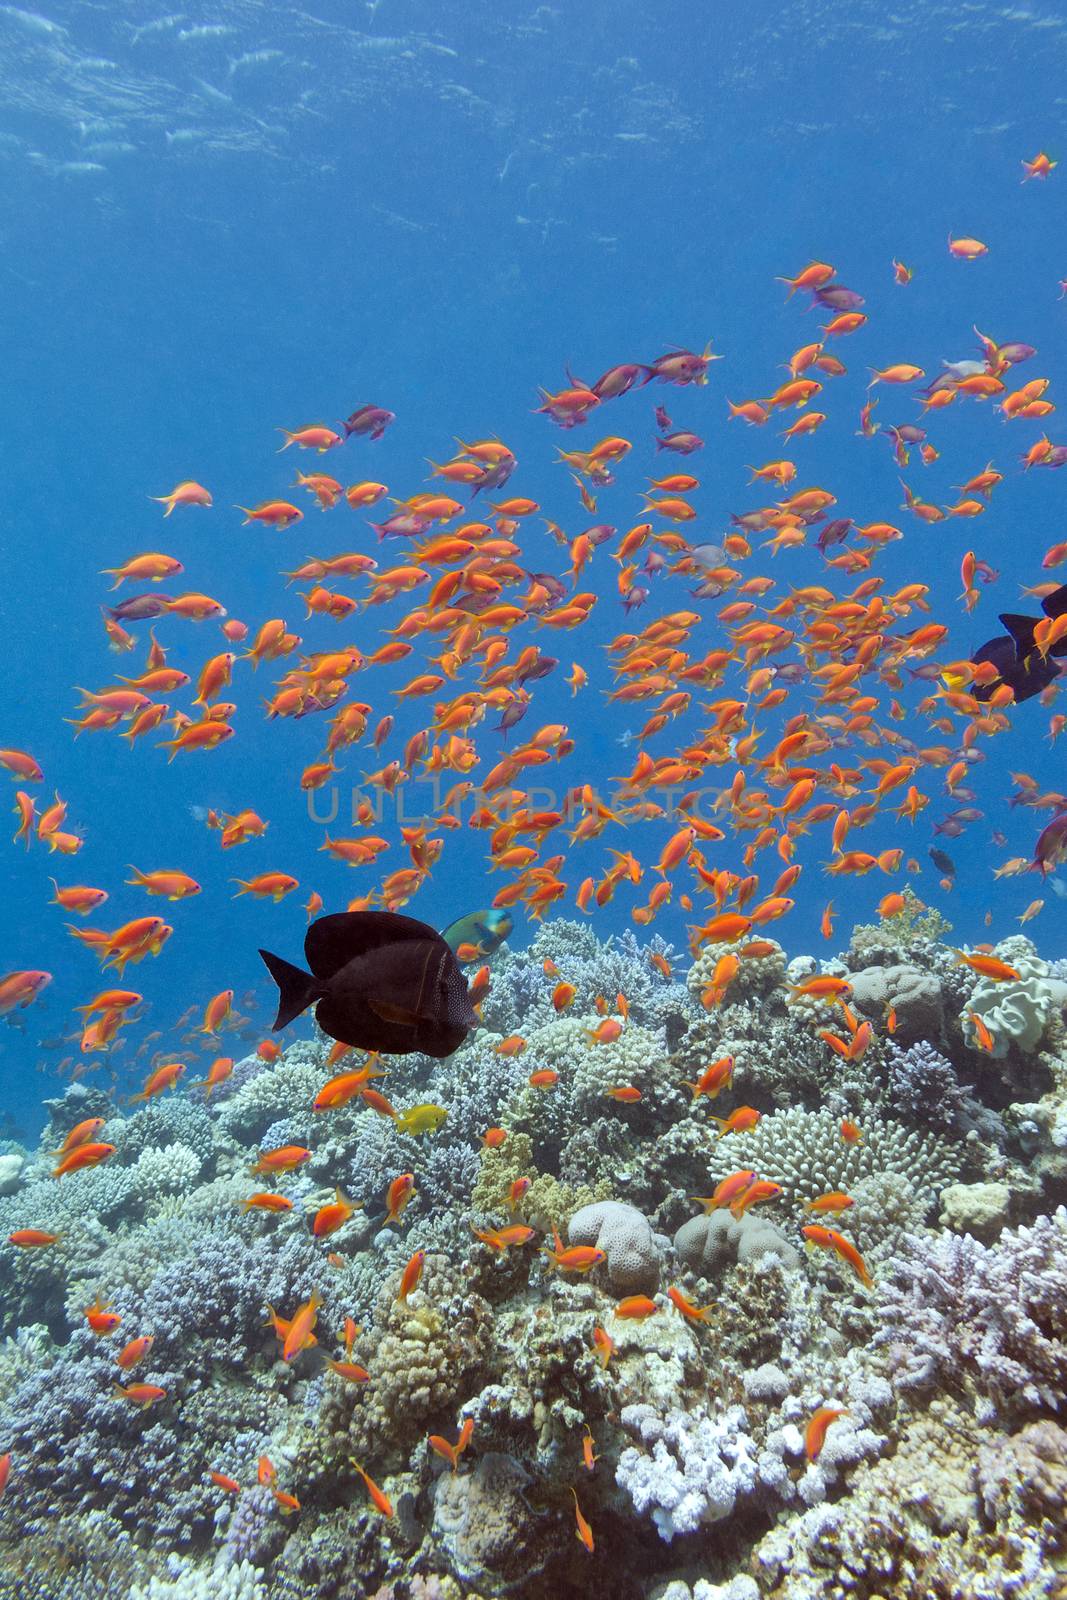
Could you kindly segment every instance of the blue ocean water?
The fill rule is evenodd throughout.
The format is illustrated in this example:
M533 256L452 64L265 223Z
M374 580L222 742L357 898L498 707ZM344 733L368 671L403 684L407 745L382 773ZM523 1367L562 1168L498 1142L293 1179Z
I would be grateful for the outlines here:
M1020 182L1020 158L1057 143L1064 24L1053 9L758 5L736 12L679 5L448 6L384 2L291 15L251 5L175 14L138 6L0 10L4 85L0 149L4 286L3 485L6 744L35 751L87 838L76 879L109 885L116 918L140 912L140 895L117 888L125 866L180 866L209 887L177 912L167 961L140 967L137 981L166 1015L224 987L261 987L256 943L294 944L304 922L296 894L279 908L229 898L215 841L192 808L255 806L271 823L269 838L224 862L290 871L334 903L357 875L320 859L293 776L320 746L320 726L261 721L249 705L230 747L163 766L156 750L68 731L76 684L97 688L128 663L101 648L102 569L146 548L176 552L189 582L251 621L304 609L276 574L319 548L374 539L357 516L346 541L314 511L285 535L241 525L235 510L290 485L296 451L272 457L276 428L338 418L369 399L398 413L386 439L347 446L345 473L378 477L404 496L422 488L424 457L446 457L453 438L500 433L520 458L512 485L573 534L585 525L553 447L593 443L531 414L538 388L679 345L722 351L706 389L635 391L603 418L636 444L599 512L624 525L651 470L651 398L708 439L697 463L702 532L756 503L742 466L768 458L769 434L727 422L725 401L766 391L817 320L773 281L818 257L865 295L871 325L838 345L850 369L820 434L797 441L802 483L829 483L846 515L898 521L899 474L887 442L854 437L865 367L906 359L927 369L975 353L972 328L1035 344L1054 391L1063 377L1062 186ZM1018 469L1017 458L1040 430L972 404L934 415L941 462L906 473L917 493L938 500L992 457L1009 479L980 522L915 523L879 561L886 582L929 582L934 617L951 623L951 656L966 656L996 602L1011 607L1059 525L1062 478ZM991 825L1009 834L1004 856L1028 853L1032 817L1006 811L1007 771L1020 767L1051 788L1058 765L1033 705L991 746L981 781L984 818L967 833L949 915L961 937L980 938L985 909L1005 922L1025 907L1033 880L993 886L987 868ZM2 858L4 968L45 967L55 979L27 1034L58 1034L94 979L94 957L70 946L45 877L57 861L8 849ZM575 780L604 784L627 765L617 737L641 723L625 709L572 707L560 673L538 693L546 718L583 723ZM439 924L466 909L484 854L478 836L454 840L417 909ZM973 620L956 605L960 556L972 546L1002 573ZM21 1037L6 1044L5 1107L31 1122L39 1094ZM171 662L192 670L216 648L214 624L163 626ZM161 518L149 499L190 476L211 486L216 508ZM822 560L810 549L759 560L782 582L818 582ZM885 883L852 878L832 886L844 920L866 916ZM813 867L790 925L799 946L812 939L824 896ZM587 661L623 626L611 593L579 638ZM989 256L969 264L946 253L949 232L987 241ZM346 629L320 617L299 628L309 648L329 648ZM912 396L882 388L878 419L914 420ZM524 536L550 565L557 551L532 523ZM685 917L675 907L659 926L681 944ZM892 285L894 255L916 270L906 289ZM619 902L598 919L607 932L627 923ZM924 850L934 807L907 838Z

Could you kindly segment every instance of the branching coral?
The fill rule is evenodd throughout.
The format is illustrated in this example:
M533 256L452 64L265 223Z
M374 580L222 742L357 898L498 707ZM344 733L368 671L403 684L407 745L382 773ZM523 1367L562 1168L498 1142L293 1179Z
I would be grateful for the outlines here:
M859 1142L845 1142L836 1115L827 1111L809 1111L793 1107L764 1117L752 1131L729 1135L709 1148L707 1163L708 1183L713 1184L738 1168L753 1168L759 1177L780 1184L785 1192L776 1205L802 1215L803 1202L835 1190L851 1193L862 1180L877 1174L895 1173L906 1179L913 1194L931 1208L939 1190L958 1176L961 1161L949 1145L902 1122L865 1118Z
M879 1294L883 1326L876 1339L896 1382L905 1390L927 1390L938 1384L962 1385L976 1394L980 1415L1014 1417L1045 1409L1054 1411L1067 1400L1067 1212L1061 1207L1054 1215L1039 1217L1032 1226L1002 1233L995 1246L987 1246L967 1235L915 1236L882 1273Z

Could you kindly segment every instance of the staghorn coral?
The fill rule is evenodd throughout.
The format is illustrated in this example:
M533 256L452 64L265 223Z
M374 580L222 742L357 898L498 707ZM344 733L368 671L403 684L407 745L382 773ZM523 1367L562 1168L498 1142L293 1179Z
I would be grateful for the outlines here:
M46 1327L41 1324L29 1324L18 1328L14 1334L6 1337L0 1345L0 1406L28 1374L37 1367L50 1364L55 1358L56 1348Z
M139 1157L133 1171L133 1185L152 1203L167 1195L186 1192L193 1187L201 1171L202 1163L200 1155L188 1144L175 1142L162 1147L147 1147Z
M860 1469L851 1477L846 1498L814 1506L795 1519L783 1520L757 1544L751 1561L763 1595L772 1600L832 1600L849 1593L872 1596L920 1596L940 1600L1050 1600L1061 1586L1053 1559L1059 1539L1054 1525L1007 1521L989 1525L981 1515L975 1464L981 1446L975 1424L952 1398L936 1400L930 1411L904 1421L895 1453Z
M313 1099L327 1079L328 1074L314 1045L290 1045L271 1070L261 1071L248 1078L239 1090L218 1103L214 1118L219 1128L245 1145L257 1143L272 1123L299 1113L309 1112Z
M979 1445L977 1456L979 1490L987 1517L1002 1523L1046 1522L1052 1549L1061 1556L1067 1552L1067 1532L1062 1515L1067 1504L1067 1431L1049 1419L1028 1424L1013 1435L998 1434Z
M266 1591L256 1566L246 1562L228 1566L195 1565L177 1555L169 1559L171 1574L167 1577L152 1576L145 1585L135 1585L128 1600L266 1600Z
M905 1049L894 1040L884 1040L882 1049L881 1088L886 1107L892 1115L946 1133L957 1130L968 1104L968 1098L961 1086L952 1063L926 1040L918 1040Z

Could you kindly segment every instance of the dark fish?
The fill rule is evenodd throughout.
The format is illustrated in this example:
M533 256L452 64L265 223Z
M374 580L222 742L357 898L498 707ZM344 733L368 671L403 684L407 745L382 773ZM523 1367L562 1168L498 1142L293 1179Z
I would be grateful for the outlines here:
M453 603L454 608L472 615L476 615L498 603L494 595L481 591L473 594L457 596Z
M645 382L654 380L682 385L705 382L707 368L711 360L720 358L703 355L684 349L673 349L656 358L647 368L648 376Z
M1039 619L1022 614L1002 613L998 619L1009 632L982 645L971 657L977 663L988 661L996 667L1001 680L1012 688L1017 703L1033 698L1060 676L1060 670L1048 657L1067 658L1067 639L1061 640L1051 648L1045 659L1034 649L1034 629ZM1067 585L1062 585L1042 599L1041 605L1046 617L1054 619L1067 613ZM988 702L997 686L997 682L987 685L972 686L972 693L979 702Z
M927 851L933 864L944 876L954 877L956 873L955 864L945 851L932 847Z
M559 664L558 659L540 653L527 665L516 671L515 682L521 684L531 681L536 681L551 674Z
M506 740L507 733L525 717L532 702L532 696L518 694L502 709L501 718L494 731L504 734Z
M655 420L658 428L664 432L669 431L673 426L672 421L664 406L658 405L655 409Z
M647 587L634 585L627 592L622 601L623 608L628 613L644 604L649 597L650 591Z
M1015 636L1001 635L985 643L971 655L975 664L989 662L996 668L999 678L991 684L972 685L971 694L981 703L988 702L1001 681L1013 689L1015 703L1022 703L1040 694L1058 675L1058 669L1049 662L1032 653L1025 662L1020 659Z
M839 518L829 522L821 529L816 541L819 549L824 552L828 549L843 542L853 525L853 518Z
M542 572L536 572L531 575L532 582L546 589L555 604L564 601L569 593L567 587L556 575Z
M146 594L128 596L115 607L103 608L111 619L120 622L129 621L152 620L162 615L171 602L170 597L160 593Z
M367 404L356 409L343 423L346 440L354 434L367 436L372 440L380 439L389 425L395 420L395 414L383 408Z
M842 285L828 284L814 290L814 302L839 312L844 312L856 310L865 303L864 297Z
M696 587L689 591L694 598L712 600L717 599L727 591L728 584L721 580L708 577Z
M613 536L616 531L615 525L599 524L584 530L584 537L588 538L594 547L597 547Z
M439 1059L450 1055L461 1044L476 1021L464 976L449 945L427 924L399 914L375 911L327 915L310 924L303 945L310 974L264 950L258 951L280 990L279 1010L272 1028L277 1032L313 1004L318 1025L334 1039L356 1048L388 1054L423 1053Z
M688 455L704 447L704 440L692 432L680 431L656 439L656 450L665 449L684 455Z
M926 430L916 425L904 423L894 430L906 443L923 443L927 437Z

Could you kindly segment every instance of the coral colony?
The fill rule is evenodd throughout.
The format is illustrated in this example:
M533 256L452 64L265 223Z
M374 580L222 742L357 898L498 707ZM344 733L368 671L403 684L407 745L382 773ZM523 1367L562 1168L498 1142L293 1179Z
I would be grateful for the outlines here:
M902 914L857 930L840 958L790 957L771 939L712 1010L700 1003L722 951L708 946L689 969L662 940L600 942L587 928L556 920L526 950L498 949L480 1023L447 1061L411 1054L392 1063L387 1110L358 1094L322 1110L330 1041L323 1035L239 1062L225 1082L158 1095L124 1115L97 1089L76 1083L48 1105L50 1123L36 1152L10 1143L0 1159L0 1227L56 1239L9 1251L0 1314L0 1433L11 1459L2 1506L0 1596L64 1600L91 1594L157 1600L261 1600L596 1595L671 1600L829 1600L850 1596L1039 1597L1062 1593L1067 1485L1067 1212L1056 1204L1067 1174L1067 973L1017 935L993 952L1019 975L996 983L959 961L935 924ZM115 1157L54 1181L55 1155L86 1122ZM879 1024L866 1050L838 1056L823 1043L848 1005L854 1026ZM603 1030L603 996L629 1009L623 1031ZM552 1005L558 971L575 990L565 1013ZM978 1047L976 1018L996 1034L994 1051Z

